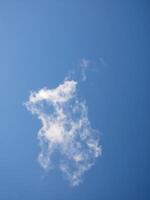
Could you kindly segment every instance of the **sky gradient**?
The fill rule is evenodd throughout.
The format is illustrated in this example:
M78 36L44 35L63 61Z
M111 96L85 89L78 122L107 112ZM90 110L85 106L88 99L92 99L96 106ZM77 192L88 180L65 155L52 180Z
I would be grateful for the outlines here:
M75 200L83 199L90 200L150 200L150 194L149 188L150 182L150 175L149 170L150 164L149 157L150 147L149 143L150 137L150 109L149 105L150 99L149 59L150 45L149 0L128 0L124 1L114 0L82 0L78 1L68 0L39 0L5 1L1 0L0 5L0 89L1 93L0 114L1 125L0 142L0 199L5 200L42 200L64 200L68 199ZM84 57L94 63L94 69L87 72L87 80L80 83L79 95L87 100L88 116L93 128L100 131L102 149L102 156L97 159L94 167L85 174L82 184L75 188L71 188L57 169L47 173L42 169L37 160L40 148L37 138L37 133L41 126L37 118L28 112L24 104L28 99L31 91L37 91L44 87L55 88L61 83L71 70L77 70L80 62Z

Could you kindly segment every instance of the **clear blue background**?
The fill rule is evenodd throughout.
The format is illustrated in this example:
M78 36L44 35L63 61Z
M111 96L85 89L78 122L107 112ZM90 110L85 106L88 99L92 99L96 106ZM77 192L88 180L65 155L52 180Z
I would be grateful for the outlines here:
M150 166L149 155L150 147L149 143L150 139L150 81L149 77L150 69L150 27L149 0L128 0L124 1L114 0L36 0L0 0L0 124L0 199L5 200L78 200L150 200L150 175L149 170ZM107 64L97 63L98 73L90 72L87 84L82 84L82 95L86 98L89 109L89 117L94 127L102 132L101 141L103 148L103 156L97 160L95 167L84 176L84 183L76 188L71 189L57 170L45 175L37 161L37 157L40 150L37 140L37 132L41 126L38 120L27 111L23 104L28 98L30 90L36 90L44 86L51 88L57 86L64 78L69 70L75 67L82 57L97 61L99 57L103 58Z

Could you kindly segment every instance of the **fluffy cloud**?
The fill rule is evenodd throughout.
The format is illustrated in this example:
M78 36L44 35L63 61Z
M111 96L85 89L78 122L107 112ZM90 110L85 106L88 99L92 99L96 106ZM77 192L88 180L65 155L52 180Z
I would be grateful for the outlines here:
M101 148L99 144L99 137L98 131L94 130L91 126L88 116L87 109L85 101L80 100L77 94L77 87L78 83L73 80L65 80L64 82L54 89L50 89L44 88L30 94L28 102L26 104L28 110L37 115L41 122L42 126L38 133L38 138L40 143L41 149L38 159L41 166L45 169L53 169L55 164L56 164L53 159L55 154L58 160L57 164L60 170L61 170L72 186L77 186L82 180L82 175L93 166L96 158L101 155ZM84 66L87 64L83 61Z

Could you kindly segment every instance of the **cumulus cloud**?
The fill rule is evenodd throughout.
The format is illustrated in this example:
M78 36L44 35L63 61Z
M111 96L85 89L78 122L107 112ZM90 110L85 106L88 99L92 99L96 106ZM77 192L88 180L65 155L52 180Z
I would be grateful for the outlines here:
M55 154L59 162L56 163L58 168L61 170L72 186L77 186L82 180L82 175L93 166L97 157L101 155L101 147L99 144L99 136L98 131L93 129L90 122L88 118L88 113L87 109L86 102L82 100L78 97L77 90L78 85L77 81L73 80L66 80L56 88L52 89L43 88L36 92L31 92L28 102L26 104L27 109L37 116L41 122L42 126L38 133L38 138L40 143L41 149L38 158L40 165L46 170L55 168L55 163L53 160ZM82 63L85 67L89 64L83 60Z

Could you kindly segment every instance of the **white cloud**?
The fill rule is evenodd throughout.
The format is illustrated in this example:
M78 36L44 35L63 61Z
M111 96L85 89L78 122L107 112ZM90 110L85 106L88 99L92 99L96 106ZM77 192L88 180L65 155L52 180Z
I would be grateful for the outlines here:
M81 101L78 97L77 92L77 82L73 80L65 80L64 82L54 89L50 89L44 88L30 94L29 100L26 104L27 108L34 114L36 114L42 123L42 127L38 133L38 138L40 142L41 150L38 158L39 162L44 169L50 169L54 167L53 157L54 153L59 158L58 162L58 166L60 170L64 173L66 178L68 179L72 186L77 186L82 180L82 175L93 166L96 158L101 155L101 148L99 144L99 139L98 134L96 130L92 129L88 116L87 109L85 101ZM83 59L82 63L85 67L89 64Z
M87 59L83 58L80 60L81 73L82 79L82 81L86 81L87 79L87 77L86 72L91 63L91 61Z
M87 59L83 58L80 60L80 66L86 68L90 65L91 61Z

